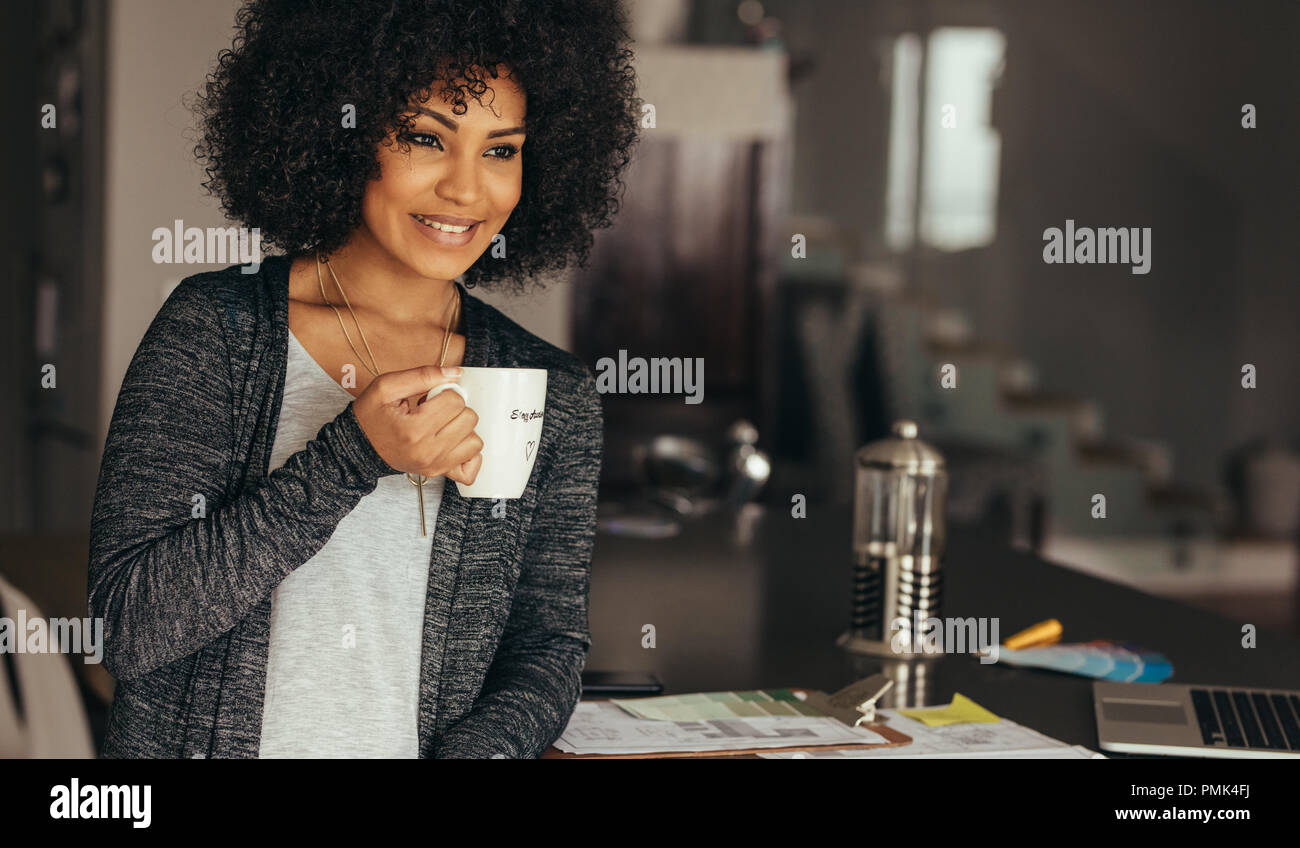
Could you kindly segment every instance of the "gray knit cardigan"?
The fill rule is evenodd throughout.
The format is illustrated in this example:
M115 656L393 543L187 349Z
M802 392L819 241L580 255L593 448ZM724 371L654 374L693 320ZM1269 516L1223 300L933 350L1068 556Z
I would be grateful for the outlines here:
M341 519L393 469L374 451L349 406L273 473L268 472L283 392L287 354L289 258L269 257L255 275L244 275L239 266L188 277L173 290L150 325L126 372L108 432L92 512L88 594L90 614L104 620L104 664L118 681L102 754L106 757L256 757L259 751L273 588L326 544ZM446 487L436 519L425 608L418 715L420 757L536 757L562 732L580 694L580 676L589 646L587 599L603 444L601 403L591 371L574 356L532 335L461 287L467 339L464 365L548 369L547 402L539 452L523 497L505 502L505 517L494 517L492 499L463 499L454 485Z

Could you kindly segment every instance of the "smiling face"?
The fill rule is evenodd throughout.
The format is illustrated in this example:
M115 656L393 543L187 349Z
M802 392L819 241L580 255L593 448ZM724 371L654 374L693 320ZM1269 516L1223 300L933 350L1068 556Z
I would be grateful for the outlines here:
M490 245L509 218L521 195L523 129L526 112L526 97L501 66L496 79L483 75L489 89L479 101L466 95L466 114L456 115L442 97L446 87L440 82L426 102L412 102L413 128L400 136L411 148L405 153L397 145L381 144L378 153L382 178L369 182L362 203L363 228L390 259L422 277L449 281L465 272Z

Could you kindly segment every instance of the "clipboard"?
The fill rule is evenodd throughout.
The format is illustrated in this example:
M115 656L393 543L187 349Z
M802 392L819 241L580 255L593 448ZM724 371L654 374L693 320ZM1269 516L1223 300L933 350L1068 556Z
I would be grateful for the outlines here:
M836 749L864 749L898 747L912 743L912 738L879 720L875 713L875 702L892 687L893 681L883 675L873 675L831 694L815 690L792 687L790 691L804 694L804 701L831 717L851 726L865 728L878 734L889 741L874 743L834 743L818 745L767 747L727 750L687 751L605 754L575 754L563 752L551 745L541 756L542 759L579 759L583 760L622 759L705 758L748 756L776 752L807 752Z

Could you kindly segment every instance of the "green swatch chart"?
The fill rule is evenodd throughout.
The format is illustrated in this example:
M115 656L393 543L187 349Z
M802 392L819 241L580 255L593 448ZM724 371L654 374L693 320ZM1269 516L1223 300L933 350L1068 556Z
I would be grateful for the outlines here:
M612 703L635 716L650 720L691 721L738 717L805 716L823 716L825 713L803 702L789 689L770 690L709 692L639 699L612 699Z

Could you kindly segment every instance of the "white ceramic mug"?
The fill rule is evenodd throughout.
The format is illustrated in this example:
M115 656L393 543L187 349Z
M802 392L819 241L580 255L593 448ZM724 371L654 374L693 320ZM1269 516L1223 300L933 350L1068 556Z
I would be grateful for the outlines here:
M543 426L548 372L544 369L476 367L463 367L459 382L441 384L429 390L426 400L445 390L455 390L478 416L475 432L483 440L482 465L474 483L468 486L457 481L457 488L463 498L519 498L526 488L540 445Z

